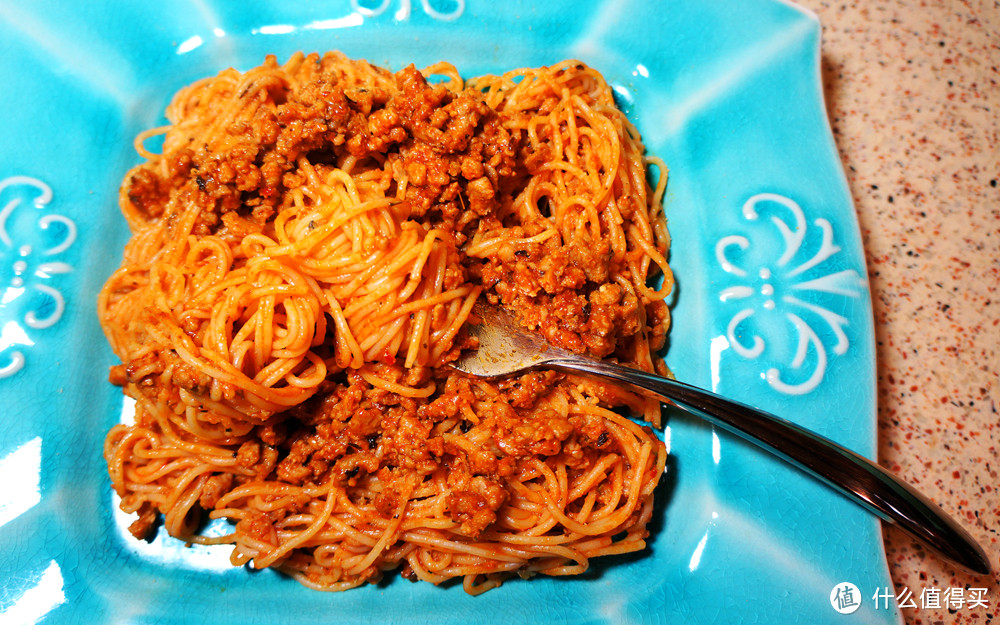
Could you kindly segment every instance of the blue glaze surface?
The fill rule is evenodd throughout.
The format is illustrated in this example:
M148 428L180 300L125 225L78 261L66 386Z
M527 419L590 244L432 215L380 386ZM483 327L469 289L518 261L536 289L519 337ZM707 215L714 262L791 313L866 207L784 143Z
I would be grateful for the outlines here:
M820 26L812 15L777 0L609 1L363 0L300 3L266 2L253 6L209 0L168 3L70 3L37 0L30 5L0 0L0 109L5 113L0 148L0 519L0 621L20 623L568 623L834 623L844 618L831 607L830 593L839 582L852 581L866 596L854 622L897 623L899 613L874 607L869 596L889 585L878 521L858 507L740 440L673 411L663 433L671 453L647 552L595 562L582 578L514 580L480 597L466 597L459 584L440 587L397 580L338 594L317 593L273 572L230 568L227 548L186 547L161 533L149 544L127 535L128 519L116 511L102 457L103 435L124 410L120 391L107 383L107 367L115 362L97 323L94 297L118 262L128 232L117 208L117 187L127 168L138 161L131 140L138 131L162 122L164 105L179 87L229 66L246 69L273 55L336 49L394 69L449 59L467 76L579 57L605 74L652 151L671 167L666 210L673 239L671 261L678 282L667 362L678 378L778 413L871 457L876 449L873 333L863 254L853 208L826 119L819 76Z

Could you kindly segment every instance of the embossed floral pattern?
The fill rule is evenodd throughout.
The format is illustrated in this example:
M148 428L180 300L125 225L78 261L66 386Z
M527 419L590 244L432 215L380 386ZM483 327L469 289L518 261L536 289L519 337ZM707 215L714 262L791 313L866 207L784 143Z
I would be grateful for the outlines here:
M749 236L738 234L722 237L715 246L715 256L721 268L739 282L722 289L718 298L726 305L736 308L726 327L727 344L741 357L754 360L766 357L770 362L779 361L782 365L768 368L763 377L775 390L792 395L805 394L817 388L825 376L832 356L844 355L851 345L848 333L849 319L845 314L862 295L868 284L856 268L846 267L830 222L822 218L807 222L803 209L793 200L777 194L763 193L752 197L742 206L742 216L753 225ZM763 244L776 231L780 255L768 254L775 246ZM760 219L763 210L772 214L769 221Z
M412 0L351 0L351 5L354 10L366 17L377 17L385 13L392 7L396 7L393 17L398 21L406 21L412 13ZM424 12L432 18L441 21L451 21L460 17L465 9L465 0L419 0Z
M34 345L34 334L52 327L58 323L65 310L65 300L61 292L53 283L54 276L71 272L73 267L58 258L75 243L77 230L74 222L62 215L46 213L36 219L32 213L45 210L52 199L52 190L44 183L31 177L15 176L0 181L0 266L0 361L0 379L12 376L23 368L26 361L25 350Z

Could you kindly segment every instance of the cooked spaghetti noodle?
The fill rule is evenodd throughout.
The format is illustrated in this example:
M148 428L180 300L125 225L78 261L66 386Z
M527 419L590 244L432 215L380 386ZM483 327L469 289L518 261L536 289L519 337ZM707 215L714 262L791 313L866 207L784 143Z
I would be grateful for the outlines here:
M108 280L98 299L101 324L122 364L112 368L111 379L136 401L135 422L114 426L106 438L105 455L122 510L139 515L130 529L138 537L149 535L160 516L168 533L191 543L232 543L232 564L279 568L310 587L335 591L377 581L388 569L435 584L459 576L470 594L496 587L508 574L572 575L585 571L591 558L643 549L656 485L664 469L665 448L650 429L620 415L621 408L658 426L659 404L606 385L553 373L530 373L498 383L470 378L446 366L462 349L476 346L463 330L478 297L506 307L554 344L663 373L660 351L670 318L663 300L671 289L666 228L660 206L667 171L646 157L638 133L617 108L601 74L576 61L465 81L447 64L395 73L331 53L293 57L282 66L273 58L244 74L231 69L180 90L166 110L170 125L139 135L136 148L146 160L126 175L119 202L132 232L120 269ZM205 517L232 521L232 533L212 538L198 534ZM147 151L144 141L162 133L162 154Z

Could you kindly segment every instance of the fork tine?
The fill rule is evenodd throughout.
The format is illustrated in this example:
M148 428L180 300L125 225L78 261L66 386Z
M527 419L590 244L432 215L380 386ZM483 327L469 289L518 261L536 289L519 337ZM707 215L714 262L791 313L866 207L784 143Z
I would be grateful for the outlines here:
M505 377L536 366L552 353L553 348L539 335L535 335L521 328L511 314L507 311L479 300L475 303L474 312L482 321L478 324L467 324L468 335L477 338L480 346L477 350L466 350L451 366L466 373L487 378Z

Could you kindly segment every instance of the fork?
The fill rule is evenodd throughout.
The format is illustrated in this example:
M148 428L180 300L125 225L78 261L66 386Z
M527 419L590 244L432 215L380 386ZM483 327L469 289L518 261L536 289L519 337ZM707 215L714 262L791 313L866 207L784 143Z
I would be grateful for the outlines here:
M508 312L480 301L473 308L481 324L467 324L468 333L479 340L478 350L466 350L451 366L476 377L494 378L507 377L530 370L547 369L602 378L613 381L635 391L667 402L751 442L807 473L951 560L977 573L985 575L991 573L991 565L982 547L953 519L914 488L879 465L823 436L780 417L687 384L635 369L587 357L552 346L543 337L522 329Z

